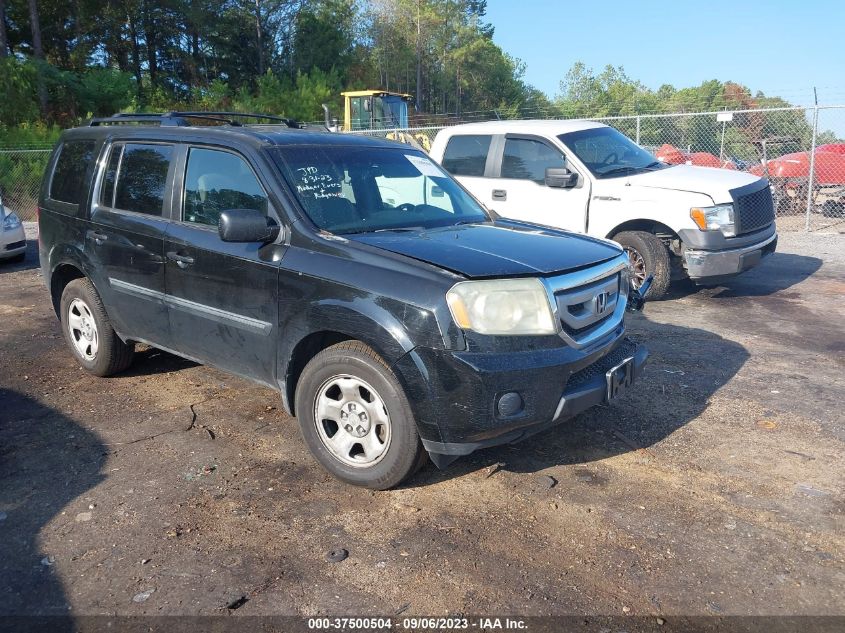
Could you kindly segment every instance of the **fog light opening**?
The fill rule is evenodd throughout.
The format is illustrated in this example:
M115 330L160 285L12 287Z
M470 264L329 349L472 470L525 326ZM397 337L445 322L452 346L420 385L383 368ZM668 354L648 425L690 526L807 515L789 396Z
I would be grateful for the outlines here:
M522 412L524 405L523 400L520 394L516 392L507 392L499 397L497 404L497 411L500 417L511 417Z

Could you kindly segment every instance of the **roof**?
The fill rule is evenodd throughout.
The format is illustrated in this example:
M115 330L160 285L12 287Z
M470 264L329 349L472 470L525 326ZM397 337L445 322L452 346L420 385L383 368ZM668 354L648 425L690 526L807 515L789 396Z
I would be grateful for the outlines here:
M528 134L533 133L544 135L555 135L601 127L608 127L604 124L594 121L580 119L548 120L501 120L454 125L445 129L452 133L487 133L491 134L520 133Z
M205 126L160 126L156 124L147 125L142 124L109 125L73 128L65 131L63 137L69 138L103 139L110 138L125 140L137 139L182 142L220 142L255 147L301 145L334 145L368 147L394 147L401 146L412 150L408 145L364 135L355 135L320 131L313 128L297 129L281 125L249 125L235 126L227 125Z
M414 98L411 94L393 92L382 90L361 90L357 91L349 91L341 92L341 95L345 97L377 96L393 96L400 97L407 100L411 100Z

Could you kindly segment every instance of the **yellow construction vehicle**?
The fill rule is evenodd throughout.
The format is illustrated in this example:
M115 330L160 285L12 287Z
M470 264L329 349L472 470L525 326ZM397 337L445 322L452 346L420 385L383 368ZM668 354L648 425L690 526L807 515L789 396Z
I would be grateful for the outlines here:
M373 90L362 90L360 91L349 91L340 93L344 98L344 120L343 131L365 130L370 129L408 128L408 104L413 102L413 97L407 94Z
M342 91L344 99L344 118L342 126L331 117L328 107L323 105L326 127L333 131L352 132L370 130L395 130L385 134L386 138L410 144L426 151L430 150L430 140L423 134L413 134L400 131L409 127L408 105L414 102L413 96L405 93L397 93L379 90Z

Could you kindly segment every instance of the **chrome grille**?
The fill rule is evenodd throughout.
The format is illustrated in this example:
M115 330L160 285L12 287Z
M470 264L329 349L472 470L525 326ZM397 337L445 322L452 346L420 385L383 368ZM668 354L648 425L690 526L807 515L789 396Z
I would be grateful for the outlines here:
M751 232L766 227L774 221L775 213L771 191L767 182L763 180L763 186L758 182L730 191L734 202L736 231L737 235Z
M555 293L559 316L562 328L569 334L574 336L584 332L600 324L613 316L619 297L619 273L610 276L593 283L578 287L559 291Z
M627 303L627 287L621 287L622 273L628 266L628 257L621 252L617 257L589 268L549 278L542 278L555 313L559 335L569 344L577 349L585 349L619 337L624 332L624 313Z

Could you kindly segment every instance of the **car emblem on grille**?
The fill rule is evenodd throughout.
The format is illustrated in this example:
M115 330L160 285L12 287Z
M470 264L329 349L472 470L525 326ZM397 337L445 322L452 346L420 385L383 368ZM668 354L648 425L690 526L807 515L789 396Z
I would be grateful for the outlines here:
M606 311L608 303L609 295L607 292L601 292L594 297L593 302L593 311L595 315L601 315Z

